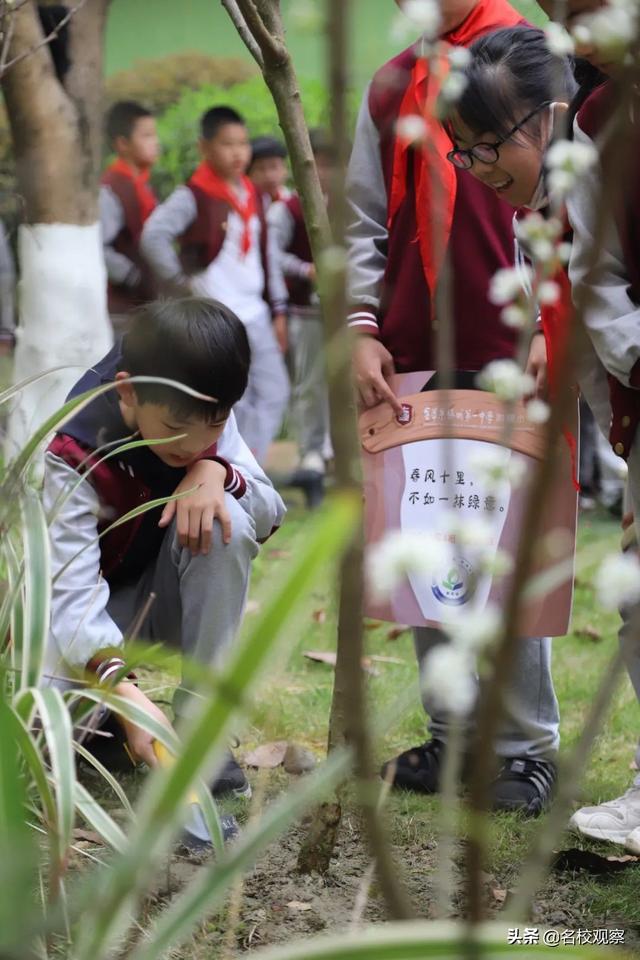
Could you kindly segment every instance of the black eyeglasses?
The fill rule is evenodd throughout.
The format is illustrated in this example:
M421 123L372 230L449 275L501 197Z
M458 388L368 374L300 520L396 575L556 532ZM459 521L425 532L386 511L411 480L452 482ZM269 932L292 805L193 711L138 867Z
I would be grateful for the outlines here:
M494 143L481 142L468 149L453 148L447 155L447 159L457 168L469 170L475 160L485 164L495 164L499 158L499 148L526 124L533 116L552 103L552 101L545 101L529 113L502 138Z

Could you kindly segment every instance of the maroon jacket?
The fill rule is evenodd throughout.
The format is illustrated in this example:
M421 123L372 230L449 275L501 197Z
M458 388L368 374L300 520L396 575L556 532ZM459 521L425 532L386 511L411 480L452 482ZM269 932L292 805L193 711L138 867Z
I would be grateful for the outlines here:
M155 298L157 292L150 269L140 254L139 246L144 220L133 181L119 172L109 169L102 174L101 183L110 188L120 202L124 215L125 223L113 244L114 249L128 258L140 271L141 281L134 286L109 282L108 287L108 308L110 314L126 313L143 303Z
M313 263L313 257L304 218L301 201L297 194L293 194L283 202L290 212L294 225L293 235L287 251L306 263ZM301 307L307 307L311 305L314 286L311 280L301 277L285 276L286 283L289 293L290 304Z
M225 200L211 197L195 184L188 181L186 185L191 191L196 202L197 214L195 219L179 240L179 249L181 265L185 275L189 276L203 271L219 255L225 240L227 221L232 208ZM271 300L269 288L269 262L267 236L267 225L261 196L257 195L258 214L260 221L260 250L265 280L263 297L273 310L274 305Z
M454 331L455 365L458 370L479 370L491 360L514 356L518 336L500 321L500 308L489 302L487 295L491 278L498 269L514 266L513 209L467 172L457 170L457 191L449 248L449 259L453 284L451 295ZM392 354L399 373L436 367L436 359L433 352L432 305L417 241L416 194L411 161L406 196L389 229L386 247L386 268L380 282L379 337ZM375 75L368 94L368 109L378 140L386 197L390 198L397 119L416 59L415 49L409 48L382 67ZM357 135L350 174L352 180L358 176L357 163L358 139ZM353 303L352 314L372 310L368 303ZM354 327L375 334L375 327ZM352 245L352 257L357 238Z

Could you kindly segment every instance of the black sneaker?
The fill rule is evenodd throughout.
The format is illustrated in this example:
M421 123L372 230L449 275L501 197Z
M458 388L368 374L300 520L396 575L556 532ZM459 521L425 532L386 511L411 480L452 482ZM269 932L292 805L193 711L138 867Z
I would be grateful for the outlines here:
M388 779L390 767L395 766L392 783L393 788L399 788L427 794L432 794L438 792L442 760L444 753L445 746L444 742L436 739L431 739L423 744L411 748L392 760L384 763L381 769L381 778Z
M211 787L212 796L219 796L227 794L231 794L240 798L250 798L252 793L250 785L246 777L244 772L230 752L226 756L225 761Z
M505 760L498 776L492 785L493 811L518 811L528 817L537 817L549 808L552 799L557 772L555 764L550 761L513 758Z
M314 509L321 505L325 496L325 477L323 473L313 470L298 468L291 477L288 485L299 488L304 492L306 504L308 509Z

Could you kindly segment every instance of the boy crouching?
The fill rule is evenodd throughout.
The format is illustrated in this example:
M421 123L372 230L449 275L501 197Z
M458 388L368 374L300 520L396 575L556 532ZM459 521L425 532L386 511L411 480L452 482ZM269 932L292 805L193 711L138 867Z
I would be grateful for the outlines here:
M230 310L213 300L191 298L148 304L133 315L129 331L103 359L84 374L69 396L74 396L113 381L115 387L97 397L73 417L53 439L45 457L44 508L55 515L50 527L53 591L46 671L53 678L95 673L99 682L107 684L123 671L123 636L152 594L156 595L138 635L148 640L177 646L189 659L207 666L217 665L234 638L240 625L249 583L251 564L262 542L281 524L284 504L238 433L232 408L246 389L251 354L244 326ZM156 764L151 734L122 720L129 751L134 759ZM242 771L230 754L212 792L248 793L249 787ZM159 720L167 722L161 712L135 684L126 679L113 687L116 693L138 703ZM176 494L183 496L104 532L136 506ZM187 713L193 694L186 679L176 692L173 705L177 722ZM128 382L134 376L172 379L211 399L200 399L161 382ZM167 442L134 448L99 462L125 442L142 439ZM87 477L78 486L78 473Z

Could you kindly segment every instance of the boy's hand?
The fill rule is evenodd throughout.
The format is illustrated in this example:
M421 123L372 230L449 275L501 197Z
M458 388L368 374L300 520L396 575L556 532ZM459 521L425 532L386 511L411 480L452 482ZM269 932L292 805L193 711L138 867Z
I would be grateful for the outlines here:
M545 397L547 383L547 354L545 336L540 332L536 332L531 341L530 349L525 372L533 377L535 381L535 387L532 396L539 398Z
M125 733L130 754L134 762L144 762L150 767L156 766L158 761L153 748L154 736L142 728L127 720L122 716L115 714ZM169 721L162 711L133 683L124 681L115 686L113 692L142 708L148 715L168 728L173 729Z
M184 478L173 493L179 494L197 487L191 494L166 504L158 525L165 528L176 515L176 521L178 541L181 546L189 548L194 555L207 554L211 547L213 523L216 518L221 524L223 541L226 545L231 540L231 520L226 506L224 486L226 475L226 469L222 464L211 460L200 460L190 467Z
M288 349L288 322L286 314L279 314L273 317L273 325L274 331L280 350L284 354L286 354Z
M390 353L383 344L372 336L365 334L358 334L353 345L352 358L352 367L354 379L361 403L367 408L372 407L383 401L387 401L392 407L397 416L402 414L402 406L398 399L393 392L387 381L395 372L394 362Z

